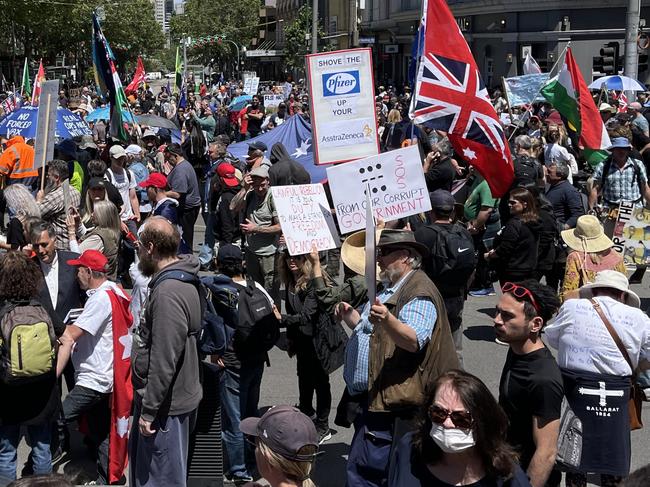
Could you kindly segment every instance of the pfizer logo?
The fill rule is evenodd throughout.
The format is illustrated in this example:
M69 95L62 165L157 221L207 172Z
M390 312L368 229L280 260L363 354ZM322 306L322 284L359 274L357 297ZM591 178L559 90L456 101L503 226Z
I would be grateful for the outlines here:
M359 71L350 71L346 72L342 72L323 74L323 88L324 96L336 96L349 94L360 93L359 78Z

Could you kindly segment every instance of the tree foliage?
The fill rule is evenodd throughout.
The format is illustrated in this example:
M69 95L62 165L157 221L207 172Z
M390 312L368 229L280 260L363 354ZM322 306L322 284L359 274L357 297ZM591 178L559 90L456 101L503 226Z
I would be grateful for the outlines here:
M187 0L184 6L184 14L172 17L170 23L172 42L177 44L180 38L186 36L196 39L203 37L217 35L233 41L242 46L248 45L258 29L260 0ZM203 46L195 45L188 49L188 58L192 61L197 61L206 64L213 58L223 57L227 55L234 55L235 51L231 43L207 43Z
M106 19L102 22L103 30L118 59L118 66L123 67L126 63L134 62L138 55L152 55L164 46L164 37L159 24L155 21L153 6L150 0L63 0L59 1L37 0L0 0L0 10L3 14L0 18L0 52L18 57L26 56L32 60L42 58L47 62L53 62L55 57L62 54L75 57L82 68L91 63L91 50L92 12L100 5L104 10Z
M305 60L304 56L311 52L312 10L310 6L305 3L298 11L294 20L284 27L285 40L284 49L283 48L285 62L289 68L304 71L305 67ZM318 39L322 38L325 34L320 24L318 27ZM330 50L329 46L321 46L320 52Z

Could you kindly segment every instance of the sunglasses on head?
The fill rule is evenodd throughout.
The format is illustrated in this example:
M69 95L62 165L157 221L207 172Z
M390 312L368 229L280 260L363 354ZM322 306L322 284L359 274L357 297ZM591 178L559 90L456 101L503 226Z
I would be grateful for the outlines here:
M450 418L456 427L462 429L470 429L473 425L473 419L471 414L467 411L451 411L436 405L431 405L429 408L429 415L432 422L438 424L443 424L447 418Z
M502 293L509 293L520 299L527 299L534 307L538 314L540 313L540 309L531 291L524 287L518 285L511 282L505 282L502 287Z

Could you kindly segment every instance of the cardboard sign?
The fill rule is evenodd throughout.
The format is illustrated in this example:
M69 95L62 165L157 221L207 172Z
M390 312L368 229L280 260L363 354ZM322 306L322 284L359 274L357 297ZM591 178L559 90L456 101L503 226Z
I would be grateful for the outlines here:
M366 203L364 193L367 184L370 188L374 216L386 222L429 211L431 206L417 146L411 146L353 162L327 168L328 179L340 229L343 234L366 228Z
M307 71L310 90L311 117L316 164L343 162L379 154L379 145L375 107L371 48L362 48L307 55Z
M37 128L35 143L34 167L42 167L41 184L41 189L43 188L45 169L46 163L53 159L55 140L55 133L57 117L58 97L59 80L51 80L43 82L39 102Z
M369 184L367 183L365 199L366 204L365 251L365 281L367 289L367 297L370 304L373 305L376 297L376 273L377 269L376 264L376 229L375 220L373 216L372 200L370 195L372 192Z
M650 211L642 207L635 207L633 203L629 202L622 202L619 206L617 219L612 238L615 250L622 254L626 265L650 265Z
M340 240L323 186L319 184L280 186L271 188L273 199L278 215L279 220L290 255L300 255L310 253L314 244L319 251L336 248L340 245Z
M249 77L245 79L244 84L243 92L249 95L253 95L257 94L259 86L260 78L258 77Z
M264 95L264 106L266 114L277 112L279 104L283 102L285 98L283 95L277 95Z

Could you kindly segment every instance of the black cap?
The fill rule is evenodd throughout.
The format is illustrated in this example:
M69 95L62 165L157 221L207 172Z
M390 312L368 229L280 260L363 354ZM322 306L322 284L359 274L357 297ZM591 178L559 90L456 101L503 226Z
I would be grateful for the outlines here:
M91 189L95 189L100 188L105 189L106 187L106 181L104 178L98 177L94 177L89 180L88 184L88 188Z
M260 141L256 141L254 142L249 144L249 151L252 150L259 150L263 152L267 151L267 147L265 143Z
M224 245L220 245L218 250L217 257L217 261L220 263L228 261L231 262L243 262L243 254L241 250L238 246L231 244L226 244Z
M452 194L448 191L442 189L438 189L430 193L430 198L432 209L453 210L455 205L455 200Z
M165 151L182 157L186 157L185 156L184 152L180 144L176 143L172 143L166 147Z

